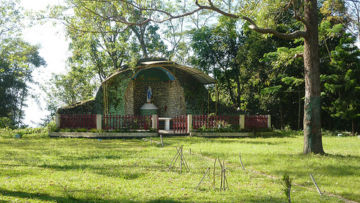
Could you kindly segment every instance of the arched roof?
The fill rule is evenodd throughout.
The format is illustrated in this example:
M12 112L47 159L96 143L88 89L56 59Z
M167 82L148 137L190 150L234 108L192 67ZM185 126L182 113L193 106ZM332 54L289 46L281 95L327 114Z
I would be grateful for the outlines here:
M149 68L144 68L140 69L133 75L132 79L135 80L139 79L151 81L151 80L160 81L174 81L175 79L174 75L166 69L161 67L147 67Z
M173 67L183 71L192 76L201 83L204 84L212 84L216 82L215 79L214 79L203 72L201 70L178 64L174 62L170 61L143 61L145 62L141 62L137 65L135 70L139 72L136 73L140 73L139 69L142 70L158 67L158 68L165 67L163 68L169 67ZM118 75L127 71L129 71L129 69L125 69L127 70L122 70L115 73L110 76L105 80L104 79L103 83ZM162 69L165 70L167 69Z

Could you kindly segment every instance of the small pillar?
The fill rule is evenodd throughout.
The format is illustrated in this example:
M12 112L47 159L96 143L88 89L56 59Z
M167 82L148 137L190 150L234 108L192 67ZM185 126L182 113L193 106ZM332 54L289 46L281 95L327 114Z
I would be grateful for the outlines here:
M96 129L98 130L102 130L102 115L100 114L96 114Z
M192 116L193 115L189 114L187 116L187 133L190 133L192 130L192 126L193 128L192 123Z
M60 128L60 114L56 113L55 116L55 118L56 128Z
M239 125L240 129L245 129L245 115L240 115L239 118Z
M268 120L267 118L268 123L267 121L267 127L270 128L271 128L271 115L267 115Z
M151 120L152 120L152 124L151 128L153 129L157 129L158 127L158 115L157 114L153 114Z

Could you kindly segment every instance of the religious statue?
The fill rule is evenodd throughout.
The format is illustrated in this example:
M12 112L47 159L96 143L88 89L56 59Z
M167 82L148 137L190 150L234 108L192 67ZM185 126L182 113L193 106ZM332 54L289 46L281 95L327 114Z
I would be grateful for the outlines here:
M150 86L149 85L147 92L147 103L151 103L152 94L152 90Z

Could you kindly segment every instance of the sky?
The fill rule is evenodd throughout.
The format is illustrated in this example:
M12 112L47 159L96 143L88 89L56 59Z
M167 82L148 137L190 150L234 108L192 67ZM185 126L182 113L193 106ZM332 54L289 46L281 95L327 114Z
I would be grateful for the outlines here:
M39 52L41 57L43 57L48 66L40 68L33 72L34 81L44 84L47 80L48 81L53 73L66 73L65 64L66 60L69 55L68 47L69 43L65 36L65 29L63 25L57 24L55 27L52 22L48 22L42 25L36 25L26 28L23 33L23 39L31 44L40 46ZM38 85L31 85L31 93L35 94L35 99L30 97L27 98L27 102L28 107L25 108L25 116L24 123L32 127L38 126L41 122L41 121L48 113L45 108L46 106L44 93L40 89ZM21 0L21 3L25 10L30 10L37 11L46 9L47 5L55 5L61 3L61 0Z

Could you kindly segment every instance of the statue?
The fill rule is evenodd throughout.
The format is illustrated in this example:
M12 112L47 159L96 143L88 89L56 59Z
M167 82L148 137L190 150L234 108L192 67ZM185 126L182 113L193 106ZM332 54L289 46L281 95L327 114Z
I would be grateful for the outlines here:
M149 85L147 92L147 103L151 103L152 94L152 90L150 86Z

